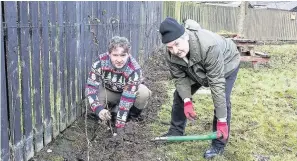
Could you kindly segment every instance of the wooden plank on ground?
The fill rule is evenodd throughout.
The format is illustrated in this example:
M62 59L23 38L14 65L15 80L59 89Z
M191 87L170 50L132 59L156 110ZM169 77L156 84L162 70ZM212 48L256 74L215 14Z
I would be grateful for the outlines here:
M43 147L44 146L43 141L43 130L42 113L41 92L41 70L40 65L41 67L40 50L41 40L40 25L38 20L40 19L40 14L38 10L38 2L29 2L30 11L30 15L32 26L32 37L31 35L32 43L32 68L34 72L32 72L32 88L33 106L33 110L34 116L33 114L34 134L34 148L36 152L40 151Z
M18 30L17 26L18 16L18 2L4 2L4 12L7 29L7 54L6 52L7 60L7 74L9 106L10 131L12 143L12 155L14 160L23 161L23 153L22 134L21 123L22 119L21 112L21 95L20 74L20 70L19 65L20 67L19 57Z

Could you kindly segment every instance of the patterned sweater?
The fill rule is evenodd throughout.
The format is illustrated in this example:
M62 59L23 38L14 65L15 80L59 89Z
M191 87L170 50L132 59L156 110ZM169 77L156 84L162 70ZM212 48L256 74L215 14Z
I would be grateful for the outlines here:
M86 95L88 98L92 111L98 114L104 107L105 102L100 102L97 96L99 92L105 92L100 89L102 86L112 91L122 93L122 95L120 99L119 108L117 115L116 127L119 128L124 127L130 109L135 102L136 94L135 94L138 89L138 85L142 82L142 72L140 66L132 56L129 57L127 63L123 68L119 69L114 68L110 60L109 53L105 53L99 55L92 65L92 67L87 80L86 87Z

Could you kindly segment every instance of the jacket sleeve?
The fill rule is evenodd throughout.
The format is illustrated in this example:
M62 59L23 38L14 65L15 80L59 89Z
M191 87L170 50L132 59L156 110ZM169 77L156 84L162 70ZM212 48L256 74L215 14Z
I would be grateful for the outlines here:
M210 46L206 54L205 64L206 74L212 95L213 102L216 109L216 116L218 119L227 117L226 97L225 96L225 87L224 66L224 57L218 45Z
M141 82L142 78L142 73L141 69L137 69L131 74L127 80L126 84L123 90L122 95L120 99L119 105L119 109L117 114L116 127L119 128L124 127L127 119L128 113L130 109L134 103L136 98L136 91L138 91L138 87Z
M95 112L97 115L104 108L103 104L99 102L98 93L100 89L101 85L101 64L99 59L97 59L92 65L91 70L89 73L85 89L85 94L88 99L90 105L93 112Z
M192 98L191 91L191 83L190 79L185 72L180 69L174 64L169 62L170 73L174 79L175 86L177 91L182 99L183 101L186 98Z

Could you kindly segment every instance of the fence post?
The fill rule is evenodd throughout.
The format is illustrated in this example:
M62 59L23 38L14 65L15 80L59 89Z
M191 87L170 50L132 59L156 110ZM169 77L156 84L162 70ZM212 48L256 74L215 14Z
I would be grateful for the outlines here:
M1 72L1 92L0 103L1 107L0 114L1 120L0 118L1 130L1 134L0 140L1 138L0 147L0 160L3 161L8 161L9 159L10 154L9 147L8 125L8 115L7 111L8 107L7 96L7 88L5 63L6 61L4 47L4 41L3 36L4 38L4 32L2 20L3 15L2 14L2 3L0 3L0 19L1 29L0 33L1 41L1 54L0 52L1 60L0 64Z

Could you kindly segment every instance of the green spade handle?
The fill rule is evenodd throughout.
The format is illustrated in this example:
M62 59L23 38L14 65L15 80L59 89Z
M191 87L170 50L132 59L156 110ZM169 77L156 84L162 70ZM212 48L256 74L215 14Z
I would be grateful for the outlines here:
M212 132L214 133L211 133L207 135L199 135L183 136L176 136L160 137L156 137L156 138L152 140L155 141L186 141L203 140L210 140L217 139L217 132Z

